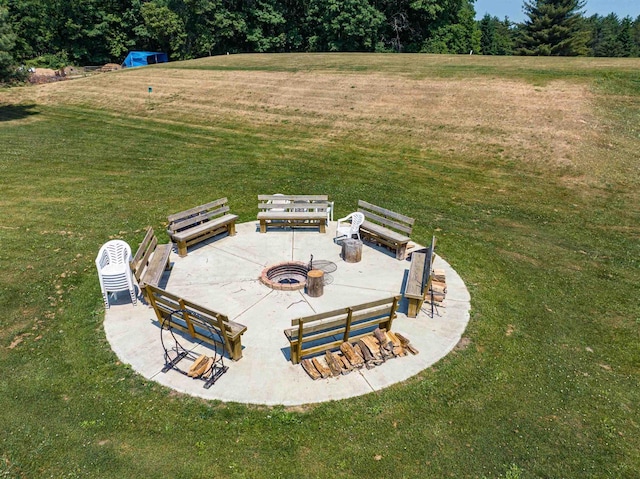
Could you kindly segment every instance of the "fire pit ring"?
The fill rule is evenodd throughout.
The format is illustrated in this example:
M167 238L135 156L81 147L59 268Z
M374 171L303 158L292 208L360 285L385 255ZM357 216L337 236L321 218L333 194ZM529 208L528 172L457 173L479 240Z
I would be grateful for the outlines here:
M308 269L308 264L301 262L282 262L267 267L263 270L260 276L260 281L269 288L282 291L291 291L300 290L304 288L306 284Z

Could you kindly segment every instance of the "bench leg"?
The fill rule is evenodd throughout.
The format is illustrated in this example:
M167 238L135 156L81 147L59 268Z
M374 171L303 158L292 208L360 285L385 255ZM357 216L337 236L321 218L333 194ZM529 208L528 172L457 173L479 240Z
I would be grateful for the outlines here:
M266 220L260 220L260 233L266 233Z
M236 361L242 358L242 347L241 342L239 337L237 340L233 341L230 342L231 348L232 349L231 356L232 360Z
M411 298L412 299L408 299L408 311L407 316L410 318L416 318L421 306L420 303L421 302L417 299Z
M326 226L324 221L321 221L319 224L320 233L326 233Z
M236 233L235 223L230 223L228 226L228 232L229 236L234 236Z
M178 252L179 256L182 257L186 257L187 255L187 250L186 241L184 242L177 242Z
M407 317L411 318L415 318L418 314L418 300L416 299L410 299L409 302L409 307L407 310Z
M403 245L398 245L398 247L396 251L396 259L400 260L404 260L406 257L407 244L401 244Z
M298 352L296 347L290 346L290 351L291 361L294 365L299 363L300 361L299 357L298 356Z

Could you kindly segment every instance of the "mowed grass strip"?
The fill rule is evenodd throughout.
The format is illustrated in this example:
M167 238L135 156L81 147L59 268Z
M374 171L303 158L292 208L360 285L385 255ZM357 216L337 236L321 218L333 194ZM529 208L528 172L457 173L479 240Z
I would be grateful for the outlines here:
M636 477L640 472L638 399L640 309L637 300L639 242L637 132L632 124L639 99L623 65L607 64L611 74L602 76L603 63L573 63L575 81L550 67L545 85L512 76L514 68L544 69L537 59L500 59L487 63L497 78L444 78L447 66L463 68L467 57L423 57L424 80L413 79L416 61L399 64L403 56L366 56L379 64L359 73L352 55L277 57L266 58L256 74L253 55L194 61L195 70L151 68L8 92L0 110L0 168L4 190L0 223L0 308L0 408L0 473L10 477L498 477ZM104 336L102 306L93 260L100 245L113 236L137 245L147 224L155 227L163 240L165 215L224 195L244 222L255 218L255 195L267 192L330 193L341 216L363 199L418 217L415 239L425 244L434 232L439 239L439 251L460 273L472 292L472 318L462 346L438 364L405 383L361 398L295 409L251 407L190 399L145 380L117 361ZM288 71L290 61L306 62L308 71ZM192 87L201 81L213 87L203 96ZM230 68L199 71L198 61Z

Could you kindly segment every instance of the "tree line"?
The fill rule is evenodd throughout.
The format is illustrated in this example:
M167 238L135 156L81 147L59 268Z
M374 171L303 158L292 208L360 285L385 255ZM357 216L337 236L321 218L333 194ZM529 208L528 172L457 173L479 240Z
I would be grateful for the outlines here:
M640 16L634 19L627 17L621 18L614 13L605 16L595 15L588 17L580 17L576 23L576 27L572 35L566 37L565 41L536 41L526 23L520 24L512 22L507 18L503 20L487 14L479 22L479 28L481 32L481 53L485 55L556 55L606 57L640 57Z
M529 0L522 5L528 18L522 24L488 15L475 21L474 0L0 0L0 75L15 64L57 67L68 64L97 65L112 62L121 63L129 49L167 52L172 60L193 58L230 52L327 52L350 51L379 52L414 52L464 54L471 52L488 55L559 55L638 56L640 52L640 18L620 18L615 15L584 17L585 0Z

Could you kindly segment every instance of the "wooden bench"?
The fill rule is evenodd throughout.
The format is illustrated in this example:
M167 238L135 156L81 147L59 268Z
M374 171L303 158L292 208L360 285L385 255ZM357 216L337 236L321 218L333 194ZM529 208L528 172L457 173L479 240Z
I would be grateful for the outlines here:
M366 239L387 246L396 251L396 258L399 260L405 260L407 246L410 240L409 236L412 232L413 227L415 220L409 217L380 207L361 200L358 200L358 211L365 215L365 220L360 229L360 235Z
M226 232L231 236L235 235L235 222L239 216L229 213L229 207L227 204L227 198L222 198L212 202L181 212L168 216L169 225L167 231L172 240L177 243L179 256L183 257L187 255L187 247L222 233Z
M159 244L152 227L148 227L144 239L140 244L130 264L131 269L142 292L147 283L157 287L165 270L171 269L171 265L169 261L171 251L173 247L173 243L165 244Z
M180 314L174 315L171 323L172 327L189 334L193 338L213 344L221 344L231 359L236 361L242 358L241 336L247 330L246 326L229 320L227 316L196 304L190 301L151 285L146 285L146 290L148 299L156 314L158 321L162 324L167 315L174 311L181 310Z
M258 207L259 211L257 217L260 222L260 233L266 233L268 226L307 227L318 227L321 234L326 232L327 213L329 206L328 195L258 195Z
M430 247L425 251L416 251L411 254L411 264L404 293L404 297L408 299L408 311L407 316L411 318L416 318L426 298L429 293L433 277L433 263L435 259L435 249L436 239L434 235Z
M400 296L392 297L355 306L295 319L290 322L293 327L284 331L285 335L289 341L291 360L293 364L299 363L304 356L339 348L342 343L352 341L372 333L376 326L391 331L392 322L396 317L396 311Z

